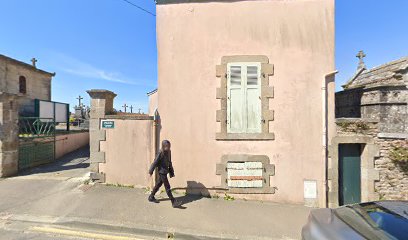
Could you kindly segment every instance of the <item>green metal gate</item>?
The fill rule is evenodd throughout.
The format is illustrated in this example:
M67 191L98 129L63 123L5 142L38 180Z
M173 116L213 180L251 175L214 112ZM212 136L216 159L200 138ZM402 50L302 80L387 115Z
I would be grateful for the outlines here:
M19 170L25 169L47 163L53 162L55 159L55 122L53 118L24 117L19 117Z

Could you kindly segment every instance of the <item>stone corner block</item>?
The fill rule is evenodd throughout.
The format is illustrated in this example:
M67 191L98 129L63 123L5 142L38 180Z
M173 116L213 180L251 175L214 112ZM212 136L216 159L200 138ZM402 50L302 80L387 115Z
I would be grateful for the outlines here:
M91 180L97 182L104 183L106 180L105 175L106 174L102 173L91 172L90 175Z
M226 172L226 168L225 164L216 164L216 175L221 175L225 173Z
M268 111L264 111L264 119L267 121L274 121L274 110L266 110Z
M225 89L221 88L217 88L216 91L216 99L225 99L227 98L226 94L227 96L227 93Z
M270 86L266 87L263 87L261 91L262 91L261 95L263 96L261 97L268 98L274 98L274 87Z
M226 121L226 110L217 110L216 113L216 120L217 122L221 122Z
M225 75L226 73L226 64L222 64L220 65L216 65L216 77L221 77Z
M263 63L262 66L262 71L264 74L269 76L274 75L274 64Z
M90 162L93 163L104 163L106 162L105 157L105 152L91 152L90 155Z

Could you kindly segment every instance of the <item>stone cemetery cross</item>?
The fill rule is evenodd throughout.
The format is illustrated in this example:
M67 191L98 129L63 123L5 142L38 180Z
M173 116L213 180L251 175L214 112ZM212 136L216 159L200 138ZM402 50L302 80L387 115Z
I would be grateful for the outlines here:
M133 113L133 105L131 105L130 108L130 113Z
M139 108L138 111L139 115L141 112L141 108Z
M129 106L125 104L122 106L124 109L125 114L127 111L127 107Z
M78 99L79 101L79 105L77 106L81 107L81 100L83 99L79 94L79 97L75 99Z
M34 67L36 67L37 58L36 60L36 58L32 58L31 60L33 68Z
M361 49L356 56L358 59L359 57L359 62L358 69L364 68L366 67L364 61L364 57L366 57L366 55Z

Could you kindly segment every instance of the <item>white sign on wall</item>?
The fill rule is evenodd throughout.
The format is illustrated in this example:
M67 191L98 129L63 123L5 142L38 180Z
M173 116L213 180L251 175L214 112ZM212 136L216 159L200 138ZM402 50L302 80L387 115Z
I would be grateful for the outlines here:
M307 199L316 199L317 197L317 182L313 180L304 180L304 198Z
M52 102L44 101L39 101L39 117L42 118L53 118L54 116L54 107Z
M67 113L68 115L67 104L57 103L55 103L55 104L55 121L58 122L66 122L68 118Z
M48 101L38 100L38 110L39 118L48 118L53 119L55 116L55 122L59 123L63 122L67 122L68 116L69 106L68 104L53 102Z

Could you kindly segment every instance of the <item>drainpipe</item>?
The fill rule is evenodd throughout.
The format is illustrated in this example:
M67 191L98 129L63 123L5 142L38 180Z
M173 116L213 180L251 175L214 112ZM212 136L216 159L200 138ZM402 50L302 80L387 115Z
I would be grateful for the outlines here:
M333 125L335 119L334 112L334 107L335 95L332 96L333 103L332 101L332 106L329 106L329 94L330 94L334 94L335 89L331 92L328 86L331 82L335 83L335 75L339 72L336 70L325 75L323 84L322 89L323 105L322 103L324 117L323 120L323 130L322 141L323 151L325 162L325 179L324 183L325 193L325 204L328 208L328 194L329 190L328 181L328 165L329 151L328 146L329 148L329 137L334 137L330 135L329 122L332 122ZM329 114L331 114L331 119L329 119Z

